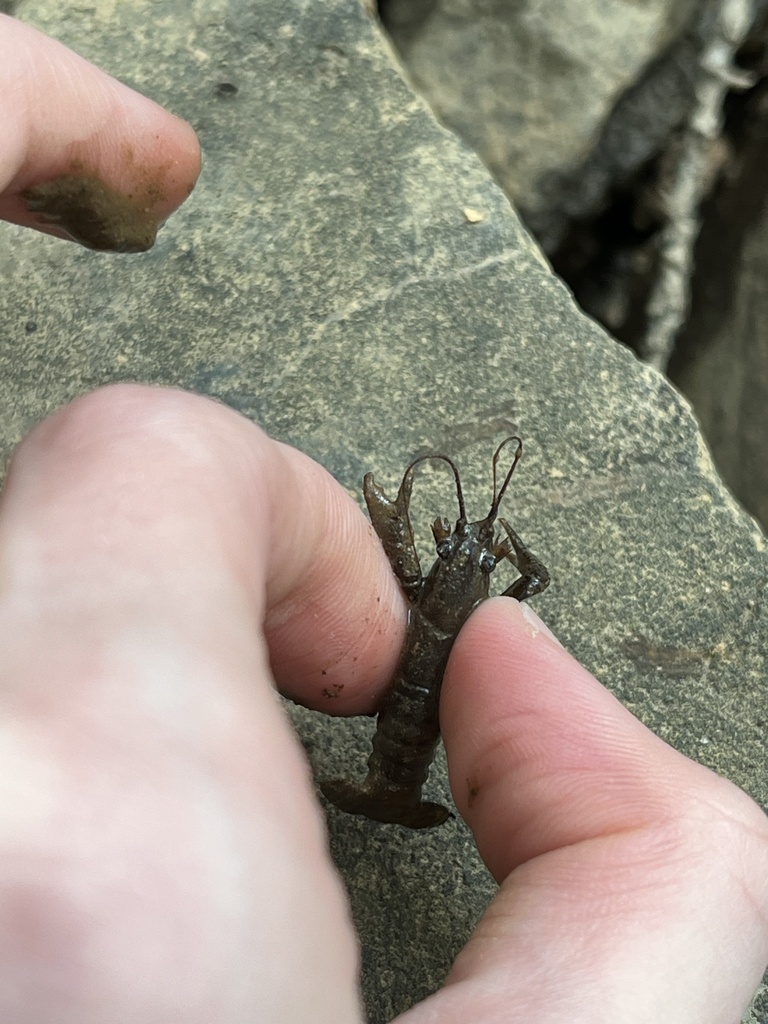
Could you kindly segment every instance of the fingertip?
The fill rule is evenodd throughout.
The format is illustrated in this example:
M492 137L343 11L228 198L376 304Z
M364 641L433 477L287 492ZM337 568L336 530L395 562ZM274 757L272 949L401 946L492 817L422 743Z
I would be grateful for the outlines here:
M323 467L299 451L271 439L245 417L208 398L176 390L132 384L113 384L81 397L39 424L16 449L2 497L6 525L27 529L56 548L78 572L119 574L123 553L135 571L141 553L151 589L161 595L166 585L182 585L203 602L210 598L204 582L182 582L197 571L223 592L221 569L246 601L244 612L255 632L264 624L274 676L284 695L308 707L341 716L371 712L394 671L405 631L406 605L377 536L354 500ZM102 566L102 545L93 545L93 521L101 523L99 535L120 537L107 543L109 566ZM163 578L165 560L185 565ZM171 539L162 535L161 523L174 522ZM68 568L63 581L69 586L75 569ZM134 534L137 514L143 527Z
M282 577L269 588L270 608L265 624L273 671L283 694L309 708L340 717L372 713L395 668L402 645L406 619L405 601L376 534L352 497L320 466L292 451L290 458L297 493L318 495L313 508L310 499L298 518L315 527L311 535L305 528L300 549L296 544L295 533L280 531L274 543L275 561L283 566ZM292 564L302 568L287 572L285 567Z
M193 128L149 99L129 89L60 44L24 24L0 14L0 116L6 129L4 155L0 160L0 218L75 241L89 248L125 252L140 252L152 247L159 225L190 195L199 174L202 156Z
M528 625L530 629L532 638L535 638L538 634L542 634L562 649L564 649L560 641L536 612L528 602L516 603L517 607L520 611L522 617Z
M535 614L511 600L499 598L487 602L472 616L462 631L450 659L443 687L441 726L448 756L451 785L458 808L474 832L482 855L497 879L503 879L517 865L549 850L644 823L665 804L671 784L670 759L688 763L645 728L599 682L566 652Z

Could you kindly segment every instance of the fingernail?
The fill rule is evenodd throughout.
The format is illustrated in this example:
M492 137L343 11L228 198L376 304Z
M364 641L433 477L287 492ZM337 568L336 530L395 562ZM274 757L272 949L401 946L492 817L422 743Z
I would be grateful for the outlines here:
M149 192L139 195L126 195L109 187L95 174L83 173L63 175L25 190L22 195L29 211L37 216L43 224L54 225L65 233L73 240L90 249L130 253L146 251L154 244L158 228L158 219L151 211L156 205L160 196Z
M524 618L531 628L531 636L534 637L540 633L542 633L561 647L564 647L558 639L536 613L527 603L522 602L520 606Z

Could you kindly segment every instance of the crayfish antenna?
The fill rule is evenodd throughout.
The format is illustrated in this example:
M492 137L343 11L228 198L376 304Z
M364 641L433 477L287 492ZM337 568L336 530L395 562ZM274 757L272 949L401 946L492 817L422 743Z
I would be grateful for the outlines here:
M459 511L459 522L466 522L466 518L464 498L458 468L451 458L443 454L437 453L430 453L418 457L413 460L406 469L403 481L405 484L405 477L420 463L424 461L439 460L446 462L450 467L455 478Z
M489 524L493 523L497 516L500 505L515 469L523 453L523 444L521 438L516 435L511 435L501 442L493 457L493 500L487 517L485 521ZM502 451L511 441L517 441L517 446L512 464L498 492L496 488L497 484L497 464Z

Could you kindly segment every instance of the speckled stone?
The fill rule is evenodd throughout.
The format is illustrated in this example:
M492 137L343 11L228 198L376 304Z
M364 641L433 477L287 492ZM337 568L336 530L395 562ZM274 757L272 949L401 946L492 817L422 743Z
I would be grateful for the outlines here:
M765 741L768 628L768 554L764 538L718 481L687 405L658 374L642 366L579 312L478 160L435 122L401 77L377 27L357 0L247 0L27 0L20 14L192 122L202 139L206 163L198 189L144 255L104 255L5 225L0 246L0 458L37 419L76 395L107 381L135 380L183 386L219 398L321 461L357 496L365 470L393 488L411 454L425 446L444 449L461 463L470 512L488 508L492 446L514 427L527 446L507 511L515 527L553 571L554 584L536 607L572 651L662 738L768 801ZM329 811L333 851L350 891L364 952L364 985L371 1021L379 1024L436 988L495 889L460 821L420 834ZM339 721L295 709L293 717L318 775L360 773L364 764L370 720ZM448 792L441 760L429 796L443 800ZM470 224L465 208L483 215Z
M380 11L408 74L441 119L480 154L548 253L556 249L571 218L596 214L607 192L656 155L685 117L692 101L691 82L700 29L714 0L514 0L379 0Z

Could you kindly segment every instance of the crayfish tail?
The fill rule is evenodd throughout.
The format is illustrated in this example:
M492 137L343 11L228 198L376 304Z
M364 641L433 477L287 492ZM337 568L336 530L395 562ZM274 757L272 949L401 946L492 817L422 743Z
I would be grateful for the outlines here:
M340 809L348 813L363 815L380 822L392 824L398 824L414 829L421 829L434 827L443 823L453 816L447 808L439 804L421 801L420 794L409 791L393 792L378 792L366 786L339 779L323 781L319 786L328 800Z

